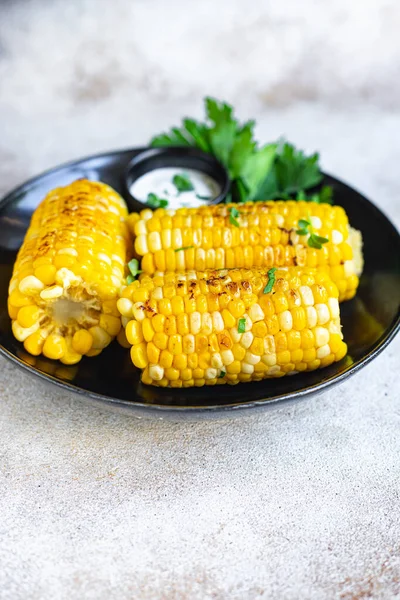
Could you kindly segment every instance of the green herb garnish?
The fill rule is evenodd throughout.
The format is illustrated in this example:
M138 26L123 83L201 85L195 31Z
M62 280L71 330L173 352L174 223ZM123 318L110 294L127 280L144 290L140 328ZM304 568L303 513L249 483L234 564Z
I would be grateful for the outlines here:
M318 249L322 249L322 245L329 242L329 239L320 236L315 233L312 226L311 219L299 219L298 224L299 229L295 231L299 235L305 235L309 234L307 242L310 247Z
M276 280L275 275L277 268L273 267L274 268L269 269L267 274L268 276L268 281L263 291L264 294L270 293L272 290Z
M229 213L229 223L237 227L240 227L240 225L237 219L238 218L240 214L237 208L235 207L229 207L228 211Z
M149 207L154 209L159 208L164 208L168 206L168 200L160 197L157 194L153 193L149 193L147 197L147 201L146 202Z
M206 122L202 123L192 119L184 119L180 128L173 128L167 133L156 136L151 141L151 146L194 146L212 154L225 165L233 182L233 191L240 189L239 198L233 198L242 201L254 199L257 195L257 191L270 169L274 160L277 144L269 144L260 148L254 138L254 120L243 124L234 117L232 107L226 103L218 101L212 98L205 98Z
M179 193L195 190L193 184L187 174L177 174L173 176L172 182L176 188Z
M225 377L226 373L227 372L221 371L219 375L218 374L218 378L222 378Z
M137 259L132 259L132 260L128 262L128 268L133 279L135 279L137 276L139 274L143 271L139 270L139 263ZM130 284L133 280L129 282Z
M272 199L297 199L298 194L305 194L305 190L315 187L321 182L323 177L319 165L319 154L315 153L309 156L288 142L271 143L260 147L254 135L254 120L242 123L234 116L233 109L229 104L207 97L205 101L205 122L200 122L193 119L184 119L181 126L172 128L169 132L154 137L151 141L151 146L194 146L214 155L227 169L232 182L230 195L227 201L245 202ZM326 185L320 192L303 199L321 202L330 202L333 189Z
M129 274L126 279L127 284L130 285L135 279L135 277L133 275Z
M173 251L176 252L177 252L193 248L195 247L192 245L191 246L187 246L178 248Z
M238 322L238 333L244 333L245 331L246 323L246 319L244 318L240 318Z

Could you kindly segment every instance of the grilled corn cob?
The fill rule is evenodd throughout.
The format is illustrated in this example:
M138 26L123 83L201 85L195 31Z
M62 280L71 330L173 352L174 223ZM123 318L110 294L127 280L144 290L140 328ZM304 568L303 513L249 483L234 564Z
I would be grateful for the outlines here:
M274 275L275 281L271 290L272 270L254 267L250 269L214 270L202 272L172 273L157 273L153 276L143 275L124 289L118 304L125 327L126 337L131 346L131 358L134 365L142 371L142 381L147 384L165 387L185 387L254 381L312 370L329 365L345 356L348 346L342 341L337 288L325 272L307 268L287 267L278 269Z
M120 316L116 305L117 295L123 282L126 259L127 236L128 232L124 219L127 214L127 208L121 197L111 188L103 183L78 180L68 186L52 190L33 213L31 223L17 257L9 287L8 305L14 336L23 343L26 351L33 355L43 354L48 358L59 359L66 364L78 363L82 355L95 356L118 334L121 327Z
M346 214L342 207L312 202L279 201L207 206L195 208L144 210L139 214L130 214L128 223L135 237L135 252L142 260L141 269L150 275L157 271L178 271L260 266L265 267L294 265L320 268L326 271L338 287L340 301L352 298L355 294L362 269L361 234L350 228ZM308 245L309 235L300 235L296 233L300 219L309 219L316 234L329 240L320 250ZM232 218L232 209L240 211L238 218Z

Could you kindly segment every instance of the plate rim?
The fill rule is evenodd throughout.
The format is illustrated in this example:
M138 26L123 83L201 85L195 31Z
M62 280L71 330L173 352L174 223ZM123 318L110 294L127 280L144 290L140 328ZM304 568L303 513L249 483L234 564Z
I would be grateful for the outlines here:
M133 414L138 411L142 414L157 413L178 415L183 413L195 415L202 415L206 413L223 413L258 408L264 409L299 399L303 399L310 395L319 394L336 384L340 384L368 364L388 346L400 330L400 307L391 324L366 355L356 361L342 372L323 381L298 390L264 399L236 402L225 404L182 406L165 405L125 400L95 392L76 386L72 383L59 379L50 374L42 372L25 362L6 348L0 342L0 355L28 373L56 386L66 392L71 392L77 396L95 401L102 405L128 409ZM66 168L78 165L82 162L109 156L142 151L148 147L141 145L140 147L112 150L94 154L65 162L48 169L26 180L6 193L0 200L0 210L5 206L19 193L45 176ZM371 209L385 218L395 234L400 238L400 232L390 218L377 206L356 188L344 181L323 171L324 176L356 193L361 201Z

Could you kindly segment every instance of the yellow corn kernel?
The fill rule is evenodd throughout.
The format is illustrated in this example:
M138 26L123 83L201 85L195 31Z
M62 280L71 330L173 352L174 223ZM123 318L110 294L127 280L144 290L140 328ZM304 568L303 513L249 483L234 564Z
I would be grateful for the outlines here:
M347 353L347 345L343 342L342 341L342 345L339 349L335 354L335 360L338 361L342 359Z
M41 354L45 340L45 337L42 332L39 330L27 337L24 342L24 347L27 352L33 356L37 356Z
M234 359L241 362L243 360L246 353L246 349L242 346L237 343L232 346L232 351Z
M241 364L238 360L234 360L233 362L225 367L226 368L226 372L230 374L236 374L240 373L241 369Z
M18 322L22 327L27 328L31 327L39 321L40 317L43 313L43 311L35 305L31 305L29 306L25 306L20 308L18 312Z
M50 334L45 341L42 350L44 355L48 358L58 360L56 359L61 359L66 351L66 343L64 338L60 335L54 334Z
M92 348L93 342L93 338L91 334L86 330L82 329L77 331L74 335L72 339L72 346L75 351L80 354L83 355L87 354Z
M174 296L171 300L171 309L173 314L176 315L180 315L178 314L184 313L184 301L182 297L180 296Z
M116 317L108 314L101 314L99 324L102 329L103 329L112 337L116 337L121 329L121 321L120 317Z
M146 345L143 341L143 343L137 344L132 347L130 352L132 361L135 366L140 369L144 369L148 364L148 360L146 350Z
M268 334L268 330L266 325L264 321L260 321L258 322L253 324L252 331L255 336L260 338L264 338Z
M164 368L170 368L172 365L173 359L173 355L167 350L162 350L160 354L159 364Z
M176 369L172 367L169 367L165 369L165 376L170 382L177 381L179 378L179 374L180 376L179 370Z
M14 307L18 307L19 308L30 305L32 302L31 298L23 294L17 289L15 289L10 295L9 300L10 304Z
M154 329L155 332L160 332L164 331L166 318L165 315L161 314L157 314L153 316L152 321L152 325Z
M125 330L126 336L128 340L131 345L135 345L140 344L143 340L143 335L142 328L142 324L134 320L130 320L126 326Z
M160 356L160 350L153 342L149 342L147 345L147 357L149 362L154 364L158 363Z
M65 339L66 344L66 348L64 353L60 360L64 364L68 365L72 365L76 364L82 359L82 355L81 354L74 351L72 344L72 339L73 338L69 337Z
M312 348L303 349L303 361L307 363L309 363L313 362L316 358L316 350L313 346Z
M156 347L162 350L166 349L168 345L168 341L169 339L167 335L163 332L156 332L153 337L152 340Z
M147 318L145 318L142 322L142 331L144 339L146 342L150 342L153 338L155 334L155 331L152 325L152 323L151 319Z
M187 368L188 358L187 360L187 355L183 354L178 354L180 355L175 355L173 359L173 367L181 371Z
M243 301L239 299L235 299L230 301L230 304L229 302L228 309L235 319L237 319L243 316L245 312L245 306Z
M91 335L93 339L92 349L96 350L99 349L104 349L112 340L111 336L103 329L99 326L94 326L88 330Z
M43 284L47 286L51 285L55 283L56 272L57 270L55 266L50 264L43 264L45 265L40 265L35 269L34 273L35 277L39 279Z

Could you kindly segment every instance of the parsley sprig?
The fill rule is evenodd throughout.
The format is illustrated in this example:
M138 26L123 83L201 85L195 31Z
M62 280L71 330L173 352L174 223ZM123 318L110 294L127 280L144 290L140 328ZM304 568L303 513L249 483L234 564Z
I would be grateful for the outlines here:
M306 219L299 219L298 224L299 229L295 231L299 235L309 235L307 242L310 247L317 249L322 249L322 245L329 242L329 239L320 236L315 233L311 222L311 218Z
M319 154L315 153L309 156L286 141L275 142L260 146L256 140L254 133L255 121L251 120L241 124L235 116L231 105L221 101L208 97L205 100L205 121L201 122L190 118L184 118L181 127L174 127L168 132L154 137L151 141L151 146L194 146L212 154L226 166L232 183L231 192L226 201L242 202L275 199L300 199L318 202L331 202L332 190L328 185L319 192L308 196L305 191L314 188L320 184L323 178L319 165Z

